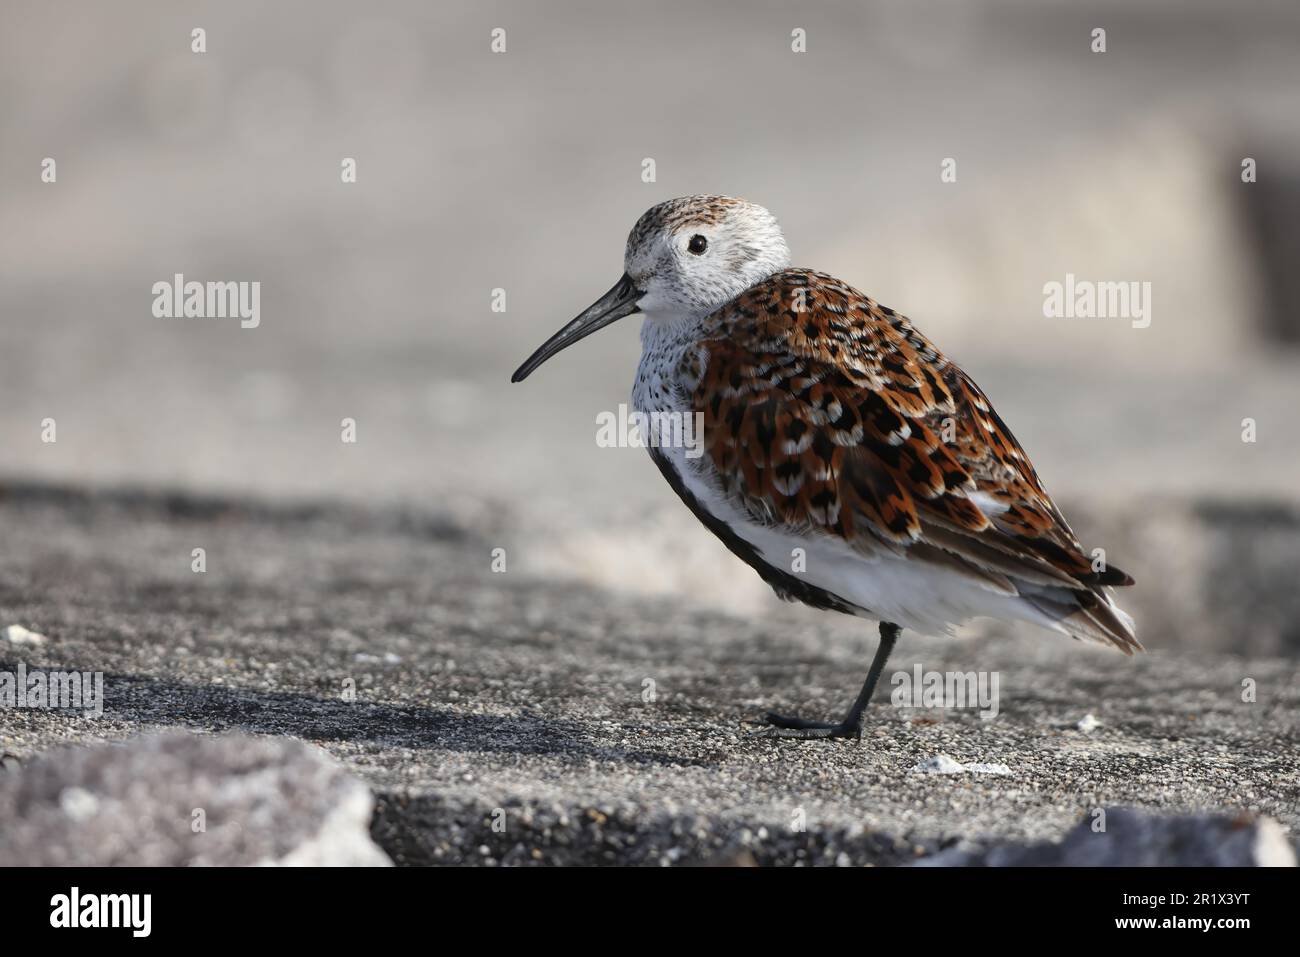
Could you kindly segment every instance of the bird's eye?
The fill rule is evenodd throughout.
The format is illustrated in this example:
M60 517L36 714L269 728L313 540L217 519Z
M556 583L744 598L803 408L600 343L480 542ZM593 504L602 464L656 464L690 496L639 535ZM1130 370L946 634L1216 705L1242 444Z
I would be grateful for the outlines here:
M705 237L699 234L695 234L690 239L687 247L689 252L695 255L702 255L705 251L707 247L707 241Z

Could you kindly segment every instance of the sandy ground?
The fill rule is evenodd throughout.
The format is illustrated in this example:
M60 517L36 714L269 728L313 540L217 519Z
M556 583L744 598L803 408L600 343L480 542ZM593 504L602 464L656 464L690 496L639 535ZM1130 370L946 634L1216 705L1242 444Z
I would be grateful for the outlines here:
M28 489L9 493L0 505L0 623L20 623L46 637L42 644L0 644L0 665L105 672L106 706L102 718L50 711L9 710L0 724L3 751L20 761L57 744L98 741L169 727L291 736L326 747L378 793L374 838L398 863L700 862L748 854L761 863L899 863L963 842L1057 838L1096 808L1124 805L1161 811L1259 811L1294 829L1300 822L1300 778L1295 763L1300 680L1294 661L1159 652L1131 660L1047 636L942 641L905 636L889 670L987 670L1000 675L1000 715L987 723L973 710L895 709L882 689L861 744L778 743L755 736L766 708L831 717L853 696L875 645L869 626L828 616L815 628L723 616L688 604L657 602L490 569L490 545L444 513L311 507L283 508L180 496L98 495ZM943 754L963 764L1005 765L988 773L927 774L916 767ZM190 571L194 547L206 548L207 572ZM1241 700L1245 677L1256 685L1255 703ZM1089 713L1101 723L1089 732L1076 726Z

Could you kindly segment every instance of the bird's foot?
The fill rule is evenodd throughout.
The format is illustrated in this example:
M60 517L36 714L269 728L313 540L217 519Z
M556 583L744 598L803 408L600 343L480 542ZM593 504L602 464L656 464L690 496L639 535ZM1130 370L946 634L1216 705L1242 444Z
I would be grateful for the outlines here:
M846 739L861 740L861 724L845 722L834 723L814 721L793 717L784 716L769 712L765 718L770 727L758 732L758 736L776 739L813 740Z

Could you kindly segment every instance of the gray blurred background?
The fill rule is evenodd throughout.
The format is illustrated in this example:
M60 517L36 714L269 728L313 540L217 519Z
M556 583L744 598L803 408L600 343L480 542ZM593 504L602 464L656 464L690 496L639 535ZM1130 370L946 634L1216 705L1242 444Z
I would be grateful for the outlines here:
M1300 246L1300 5L1290 2L709 3L76 3L0 1L0 481L180 489L203 494L394 503L444 511L508 548L513 569L702 602L744 614L783 614L825 630L863 627L783 608L682 509L641 450L597 448L594 417L626 400L640 349L633 320L582 343L518 386L507 377L535 346L618 278L625 234L644 208L675 195L719 191L767 205L781 220L797 263L831 272L908 316L978 380L1015 431L1084 540L1139 579L1127 599L1152 647L1200 646L1295 654L1300 648L1297 589L1300 372L1295 267ZM261 281L261 324L153 318L151 285L180 271L187 279ZM1044 319L1042 286L1070 272L1083 279L1152 282L1152 322ZM358 444L340 442L341 418L358 420ZM357 159L358 183L340 183L341 158ZM1259 183L1241 183L1242 158L1257 160ZM41 183L42 158L57 159L58 183ZM192 28L207 30L207 53L190 53ZM1092 28L1107 29L1107 53L1090 52ZM957 159L957 183L940 183L943 158ZM41 443L43 418L58 421L58 443ZM507 53L489 52L494 27L506 29ZM807 53L791 53L792 29L807 30ZM488 308L495 287L508 291L504 315ZM1242 443L1242 419L1257 421L1258 442ZM657 182L640 180L645 157L656 160Z

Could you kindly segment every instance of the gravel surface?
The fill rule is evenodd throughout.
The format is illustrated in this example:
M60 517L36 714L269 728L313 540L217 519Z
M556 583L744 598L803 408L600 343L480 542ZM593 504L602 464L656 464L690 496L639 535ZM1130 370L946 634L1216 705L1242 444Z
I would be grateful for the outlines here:
M888 672L989 670L999 677L999 715L984 722L975 710L892 707L883 681L860 744L776 742L756 736L765 709L836 717L855 694L875 646L872 626L837 616L776 615L754 620L519 575L492 572L492 544L448 515L308 505L289 507L141 493L98 494L11 485L0 493L0 667L104 672L104 714L28 708L0 711L4 775L57 745L99 742L167 728L289 736L320 745L371 786L378 800L371 835L397 864L536 862L894 864L959 847L1059 839L1098 807L1127 806L1161 813L1258 812L1292 833L1300 819L1297 757L1300 669L1292 660L1175 653L1168 649L1131 659L1045 635L1003 634L996 626L962 642L904 636ZM192 571L194 548L205 549L206 572Z

